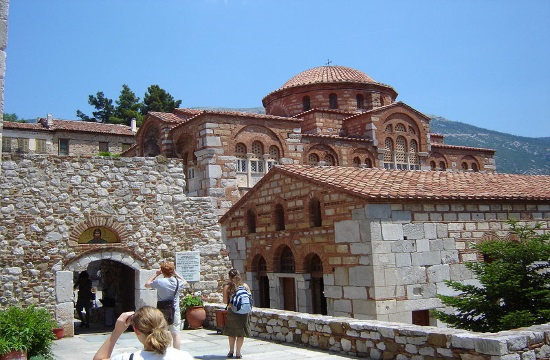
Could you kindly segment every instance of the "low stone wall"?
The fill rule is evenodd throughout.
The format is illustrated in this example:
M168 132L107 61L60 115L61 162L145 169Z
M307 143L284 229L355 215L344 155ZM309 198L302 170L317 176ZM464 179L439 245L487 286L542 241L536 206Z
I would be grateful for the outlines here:
M492 360L502 359L513 360L550 359L550 324L541 325L496 333L477 333L458 329L427 327L406 324L317 315L270 309L255 309L250 316L252 336L264 339L323 349L371 359L387 359L410 360L433 359ZM223 309L221 304L207 304L207 327L216 328L216 310Z

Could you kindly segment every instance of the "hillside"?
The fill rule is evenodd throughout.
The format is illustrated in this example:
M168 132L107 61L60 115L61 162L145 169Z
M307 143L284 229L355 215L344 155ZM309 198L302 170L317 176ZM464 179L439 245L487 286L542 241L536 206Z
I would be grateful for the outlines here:
M436 115L428 115L432 118L430 132L445 135L445 144L487 148L496 150L495 156L496 160L497 172L502 173L541 175L550 175L550 137L536 138L522 137L481 128L456 121L452 121ZM230 108L203 107L195 109L230 111L239 111L260 114L265 112L262 107L250 108Z

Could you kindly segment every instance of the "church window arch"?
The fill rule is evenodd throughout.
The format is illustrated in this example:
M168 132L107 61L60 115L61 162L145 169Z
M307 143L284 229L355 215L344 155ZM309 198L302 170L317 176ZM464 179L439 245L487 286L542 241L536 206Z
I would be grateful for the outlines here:
M280 271L283 273L294 273L295 271L295 261L294 256L291 249L287 246L286 245L282 251L281 250L280 261Z
M396 139L395 154L395 167L396 169L400 169L402 170L407 168L407 159L406 155L407 149L406 140L404 137L400 136Z
M394 159L393 161L394 152L393 141L390 137L386 138L384 143L385 147L384 152L384 168L389 169L393 169L394 167Z
M396 123L395 130L397 132L406 132L406 129L404 125L400 123L398 123L397 125Z
M441 171L446 171L447 167L445 161L440 161L439 163L439 167Z
M267 162L267 171L268 171L273 167L279 163L280 152L279 151L278 147L274 145L273 145L269 147L269 152Z
M393 126L390 124L388 124L385 129L385 132L390 133L394 132L393 131Z
M356 167L360 167L361 163L361 161L359 157L354 157L353 160L353 166Z
M370 158L365 158L365 165L367 168L371 168L373 167L372 162Z
M432 171L435 171L436 169L436 165L435 161L431 160L433 161L430 161L430 167Z
M477 164L478 163L473 162L471 165L471 169L475 172L479 172L479 168Z
M250 164L250 169L252 173L262 173L264 172L263 149L263 145L262 143L258 141L254 141L252 144L252 155L251 155L249 160Z
M326 154L324 158L325 165L329 166L333 166L335 165L335 161L334 157L330 154Z
M315 197L314 197L310 199L309 204L309 213L310 227L320 227L322 224L322 218L321 205L319 199Z
M235 147L236 167L237 172L242 173L246 173L247 171L247 166L246 145L242 143L238 143Z
M411 140L410 142L409 151L408 155L409 169L414 170L419 170L420 168L418 153L418 146L416 140Z
M462 171L468 171L468 164L466 162L462 162L461 167Z
M364 107L364 96L362 94L358 94L357 93L356 98L357 109L363 109Z
M313 154L309 154L308 159L308 164L311 165L317 165L319 162L319 158L317 154L311 153Z

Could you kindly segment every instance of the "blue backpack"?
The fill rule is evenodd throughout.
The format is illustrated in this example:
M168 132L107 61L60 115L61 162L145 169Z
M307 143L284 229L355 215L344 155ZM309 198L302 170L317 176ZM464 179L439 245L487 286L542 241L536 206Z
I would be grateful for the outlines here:
M247 290L245 286L238 286L235 292L232 296L230 300L231 308L232 311L239 314L247 314L251 312L253 304L252 294Z

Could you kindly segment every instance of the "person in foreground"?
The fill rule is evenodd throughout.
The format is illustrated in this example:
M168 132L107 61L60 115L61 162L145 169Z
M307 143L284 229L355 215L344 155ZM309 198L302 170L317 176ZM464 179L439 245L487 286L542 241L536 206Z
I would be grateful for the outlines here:
M107 338L95 355L93 360L181 360L195 359L187 352L170 347L172 341L172 337L168 329L167 323L163 315L158 309L149 306L145 306L134 312L123 312L116 321L114 330ZM129 325L133 326L134 332L139 341L144 345L144 349L133 353L125 353L117 355L111 358L114 347L121 334L125 332Z
M228 309L225 327L222 334L228 336L229 344L229 352L226 357L232 358L234 357L238 359L242 358L241 349L244 342L244 338L250 336L249 314L239 314L230 310L231 305L230 302L231 296L235 293L238 286L243 286L250 292L249 286L243 282L239 271L235 269L231 269L229 272L229 281L223 286L223 300L225 304L228 304Z

